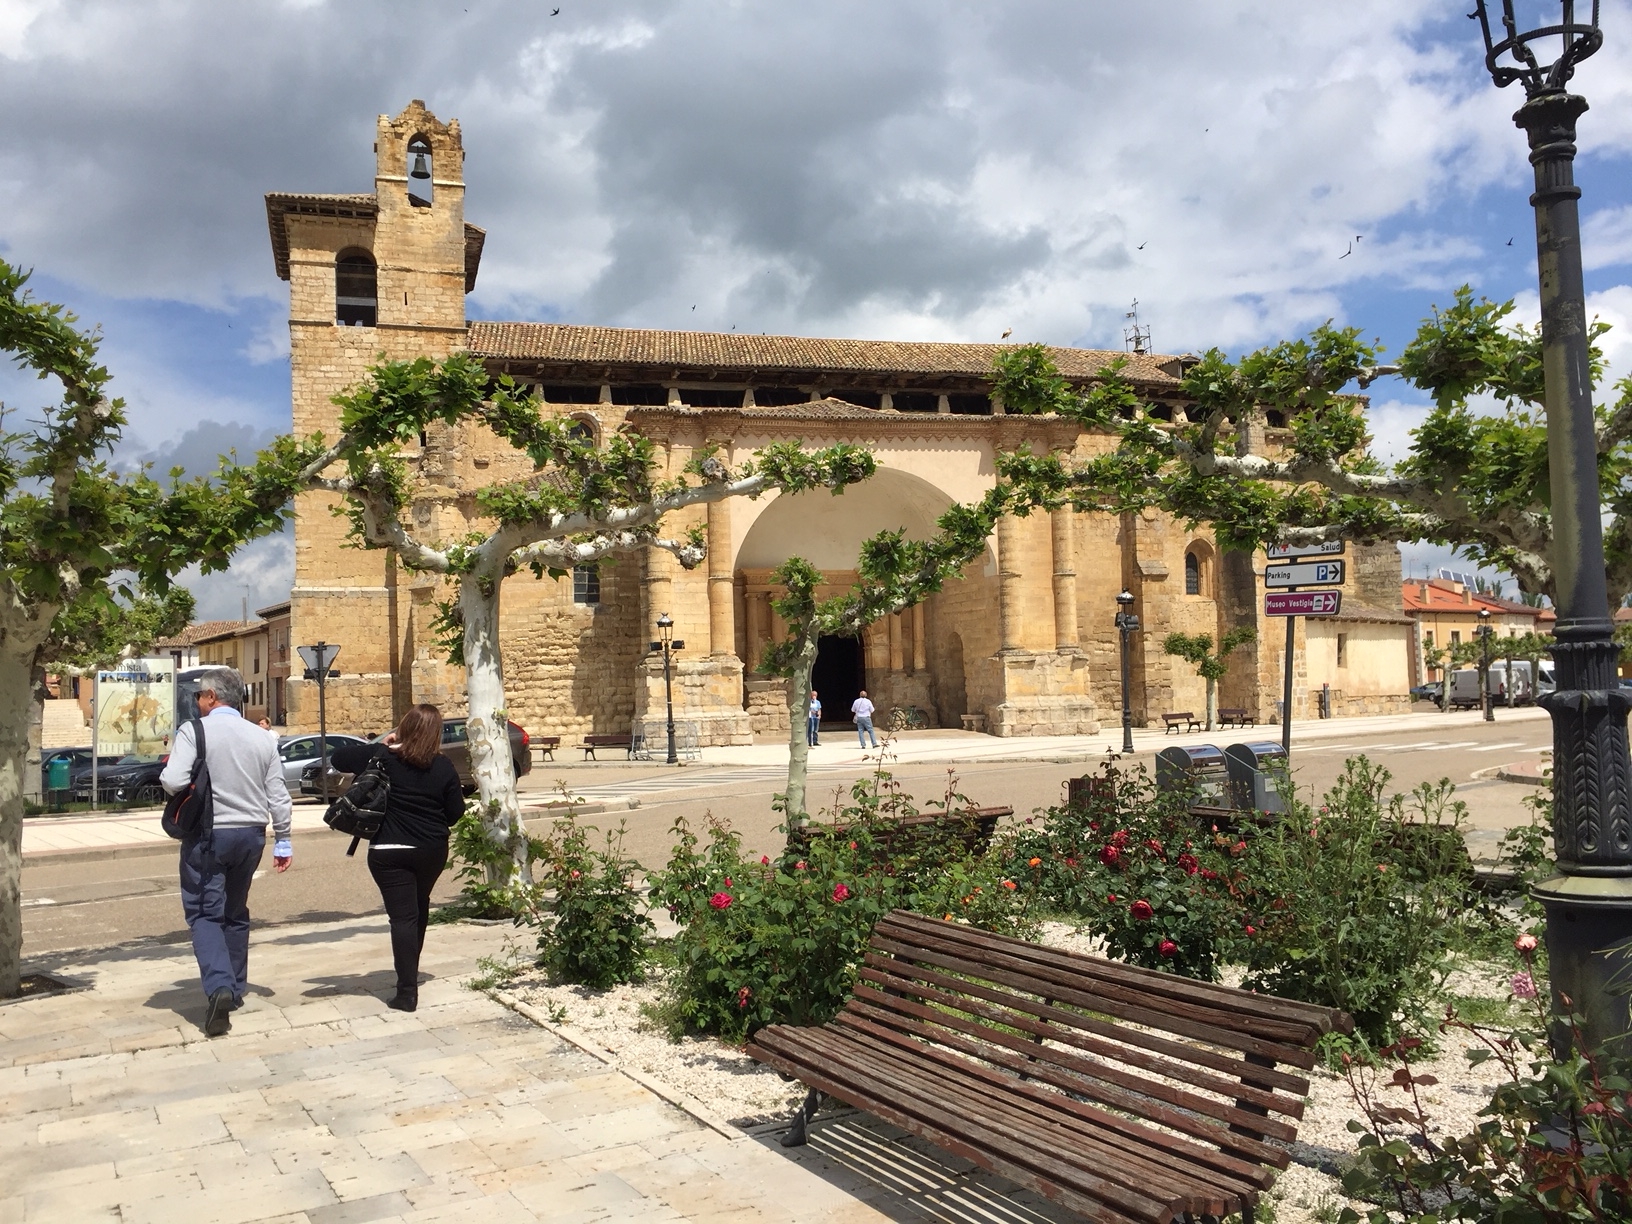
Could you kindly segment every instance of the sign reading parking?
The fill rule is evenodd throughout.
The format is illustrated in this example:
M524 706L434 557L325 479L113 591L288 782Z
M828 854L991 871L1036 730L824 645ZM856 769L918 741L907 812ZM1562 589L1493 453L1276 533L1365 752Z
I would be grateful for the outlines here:
M1345 562L1340 560L1265 567L1264 580L1266 588L1277 589L1310 586L1340 585L1344 582Z
M1275 544L1266 548L1266 554L1269 560L1285 560L1306 557L1326 557L1344 555L1346 545L1344 540L1332 540L1307 544Z
M1337 615L1341 607L1341 592L1330 590L1289 592L1266 592L1264 610L1266 616L1294 617L1301 616L1319 617Z

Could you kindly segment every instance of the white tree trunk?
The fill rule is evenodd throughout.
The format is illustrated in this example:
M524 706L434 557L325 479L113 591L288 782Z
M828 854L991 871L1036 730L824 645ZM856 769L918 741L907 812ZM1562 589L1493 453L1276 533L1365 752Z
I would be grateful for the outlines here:
M1209 676L1206 680L1206 723L1205 730L1209 733L1214 731L1217 718L1217 681Z
M528 845L518 801L516 772L510 748L499 636L500 576L481 572L465 575L461 581L459 597L464 629L463 646L467 676L468 714L468 748L472 775L478 787L485 827L492 842L509 850L512 860L511 883L531 882Z
M22 838L29 727L36 720L35 661L55 613L54 606L25 611L14 603L0 610L0 998L9 998L19 993L22 946L21 900Z
M789 830L803 827L808 823L807 802L808 755L809 747L806 732L812 672L818 649L817 629L813 621L807 628L794 661L792 674L789 678L788 706L790 722L789 760L786 796L786 820Z

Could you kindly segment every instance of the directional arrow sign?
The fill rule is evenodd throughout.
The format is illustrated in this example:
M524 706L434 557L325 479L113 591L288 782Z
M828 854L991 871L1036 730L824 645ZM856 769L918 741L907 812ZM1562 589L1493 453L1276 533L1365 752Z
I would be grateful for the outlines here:
M1265 586L1270 589L1312 586L1341 585L1344 579L1345 563L1341 560L1332 560L1266 567L1264 574Z
M1341 539L1308 544L1276 544L1266 548L1267 557L1271 560L1284 560L1305 557L1315 557L1338 556L1344 554L1347 543Z
M1291 592L1266 592L1264 615L1288 617L1299 616L1312 617L1331 616L1339 613L1341 606L1341 592L1329 590Z

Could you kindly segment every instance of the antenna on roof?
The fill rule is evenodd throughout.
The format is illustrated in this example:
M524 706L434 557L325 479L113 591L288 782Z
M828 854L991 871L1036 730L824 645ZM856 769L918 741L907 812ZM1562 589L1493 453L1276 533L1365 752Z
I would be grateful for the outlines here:
M1151 333L1148 325L1141 326L1138 320L1138 303L1135 297L1130 311L1125 313L1125 318L1131 320L1131 325L1124 329L1125 348L1136 355L1144 355L1150 351L1151 343Z

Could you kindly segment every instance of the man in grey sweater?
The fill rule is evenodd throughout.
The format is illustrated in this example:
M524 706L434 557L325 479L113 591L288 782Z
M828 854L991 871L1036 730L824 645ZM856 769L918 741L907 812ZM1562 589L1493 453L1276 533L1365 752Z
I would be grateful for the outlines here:
M213 832L204 838L183 840L180 855L180 880L183 906L208 1003L204 1027L207 1036L219 1036L231 1029L230 1012L241 1005L246 988L249 923L248 894L265 848L267 824L274 826L274 866L281 874L292 863L290 796L284 781L275 739L241 716L245 687L237 670L219 667L204 674L198 696L214 810ZM172 794L188 786L198 751L191 721L178 728L160 781L166 792Z

